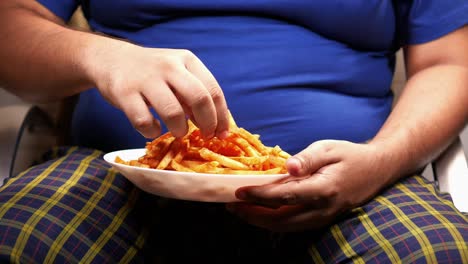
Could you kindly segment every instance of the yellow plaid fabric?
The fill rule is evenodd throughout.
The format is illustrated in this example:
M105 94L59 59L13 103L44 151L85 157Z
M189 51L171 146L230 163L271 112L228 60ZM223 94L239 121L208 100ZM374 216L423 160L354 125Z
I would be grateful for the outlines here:
M128 263L139 258L140 252L143 247L146 232L140 221L143 217L135 209L140 197L140 191L110 168L102 159L102 152L85 149L72 148L55 150L54 156L62 156L32 168L18 176L8 180L6 184L0 188L0 263L100 263L119 262Z
M121 175L112 170L102 159L101 152L78 148L57 149L49 161L34 167L7 182L0 190L0 263L272 263L468 263L468 219L454 208L449 195L438 193L432 184L419 176L409 177L383 192L373 200L338 219L333 225L324 230L287 234L277 234L245 224L225 211L224 204L212 204L164 199L141 192Z
M246 224L226 213L223 205L217 205L170 200L166 200L158 209L156 223L153 227L148 243L163 256L167 263L187 263L196 260L206 263L389 263L468 263L468 219L454 208L449 195L438 193L433 185L420 176L414 176L406 179L388 189L373 200L336 220L335 224L326 229L289 234L276 234Z

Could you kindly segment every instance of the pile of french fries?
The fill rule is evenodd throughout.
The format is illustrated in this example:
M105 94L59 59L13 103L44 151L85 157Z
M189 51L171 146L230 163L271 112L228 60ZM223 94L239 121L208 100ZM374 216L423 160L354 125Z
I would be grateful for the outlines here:
M189 120L188 122L189 126L188 132L183 138L176 138L169 132L146 144L146 154L137 160L124 161L120 157L116 157L115 162L133 166L163 170L172 170L184 172L212 173L217 174L279 174L286 173L286 169L285 164L290 155L278 146L272 147L265 146L261 141L259 135L254 135L242 128L239 128L231 116L230 119L230 130L229 135L226 139L222 140L216 137L208 139L202 137L199 129Z

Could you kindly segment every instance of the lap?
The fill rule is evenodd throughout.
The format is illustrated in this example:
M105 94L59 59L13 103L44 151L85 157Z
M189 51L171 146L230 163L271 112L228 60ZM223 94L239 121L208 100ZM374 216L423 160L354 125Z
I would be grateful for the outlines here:
M144 253L151 252L155 257L151 260L177 264L183 260L222 263L258 260L264 262L299 263L374 262L443 262L462 263L467 260L468 223L466 217L455 210L448 195L439 194L430 183L417 176L408 178L390 188L370 202L338 220L329 229L291 234L276 234L245 224L226 212L223 205L161 199L141 192L121 175L110 169L101 157L102 153L87 149L61 149L59 157L37 166L10 180L0 190L0 260L15 262L117 262L142 262Z
M145 235L140 219L145 219L136 209L141 201L141 193L121 175L112 170L101 158L102 152L86 149L71 148L55 150L54 156L60 156L30 169L18 176L8 180L0 189L0 250L0 262L27 263L47 263L56 262L61 263L92 262L99 263L138 258L138 253L142 249Z
M455 209L449 195L438 193L433 185L420 176L408 177L382 193L373 200L342 217L327 229L290 234L281 234L273 233L245 224L234 218L224 210L224 206L169 200L158 214L159 224L154 226L152 238L156 239L154 247L170 260L177 259L182 263L198 257L206 262L207 256L215 263L248 263L254 260L263 263L346 263L350 262L363 263L468 263L468 219Z
M466 217L456 210L449 195L439 193L433 185L420 176L414 176L405 179L388 189L367 204L354 210L344 219L333 225L321 238L321 242L310 247L310 253L318 263L338 262L349 259L359 263L395 263L468 263L468 222ZM329 249L337 250L331 253Z

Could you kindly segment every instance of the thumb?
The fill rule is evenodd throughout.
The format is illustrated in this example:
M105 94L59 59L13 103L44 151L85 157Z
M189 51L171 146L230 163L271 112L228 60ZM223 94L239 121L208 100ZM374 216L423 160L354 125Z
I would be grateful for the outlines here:
M332 140L322 140L313 143L305 149L287 160L286 165L288 171L291 176L306 176L311 175L318 171L321 168L327 165L338 162L339 158L334 150L336 149L336 141Z

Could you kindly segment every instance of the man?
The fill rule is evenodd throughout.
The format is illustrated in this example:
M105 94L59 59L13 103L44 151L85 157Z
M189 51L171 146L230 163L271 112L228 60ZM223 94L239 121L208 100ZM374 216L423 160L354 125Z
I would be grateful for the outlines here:
M236 194L245 203L229 204L227 209L243 221L225 213L223 207L172 201L156 210L156 220L142 225L137 206L160 203L156 197L135 198L138 192L119 175L115 177L99 160L100 152L68 148L65 155L42 166L51 174L34 170L9 182L0 191L4 196L0 224L12 240L2 243L4 254L12 261L40 260L45 262L69 257L73 260L126 259L140 254L142 246L156 244L154 251L175 263L181 258L201 255L205 262L214 252L244 260L255 254L259 259L335 262L351 260L366 262L466 261L467 221L446 198L417 176L409 177L437 155L466 124L468 93L468 4L464 1L299 1L145 1L117 2L95 1L13 0L0 4L1 29L4 63L0 65L0 79L10 91L30 100L54 100L77 94L80 98L72 119L72 141L77 146L105 150L143 146L145 140L160 135L162 121L176 137L187 132L186 115L195 121L205 137L224 137L228 134L227 106L240 125L261 136L267 146L277 144L294 155L286 164L293 180L287 183L239 189ZM395 50L404 47L409 80L398 103L390 114L392 95L390 91ZM96 34L75 31L66 27L65 22L79 3ZM22 197L42 201L36 214L18 205L21 196L6 196L17 188ZM43 187L49 195L31 193L41 181L54 181L58 189ZM107 224L96 224L100 218L89 213L109 210ZM74 208L83 192L88 193L85 199L97 202ZM28 245L43 237L48 238L30 252ZM63 204L61 213L54 212L47 204ZM281 239L269 239L270 231L282 232ZM21 210L29 212L20 222L16 217ZM153 228L151 237L146 238L144 228ZM59 221L42 223L43 217ZM110 248L119 244L118 254ZM63 201L70 193L72 202ZM56 234L46 232L55 226ZM123 240L121 229L127 230ZM76 161L79 165L67 170ZM107 200L106 207L98 203ZM86 223L92 227L80 229Z

